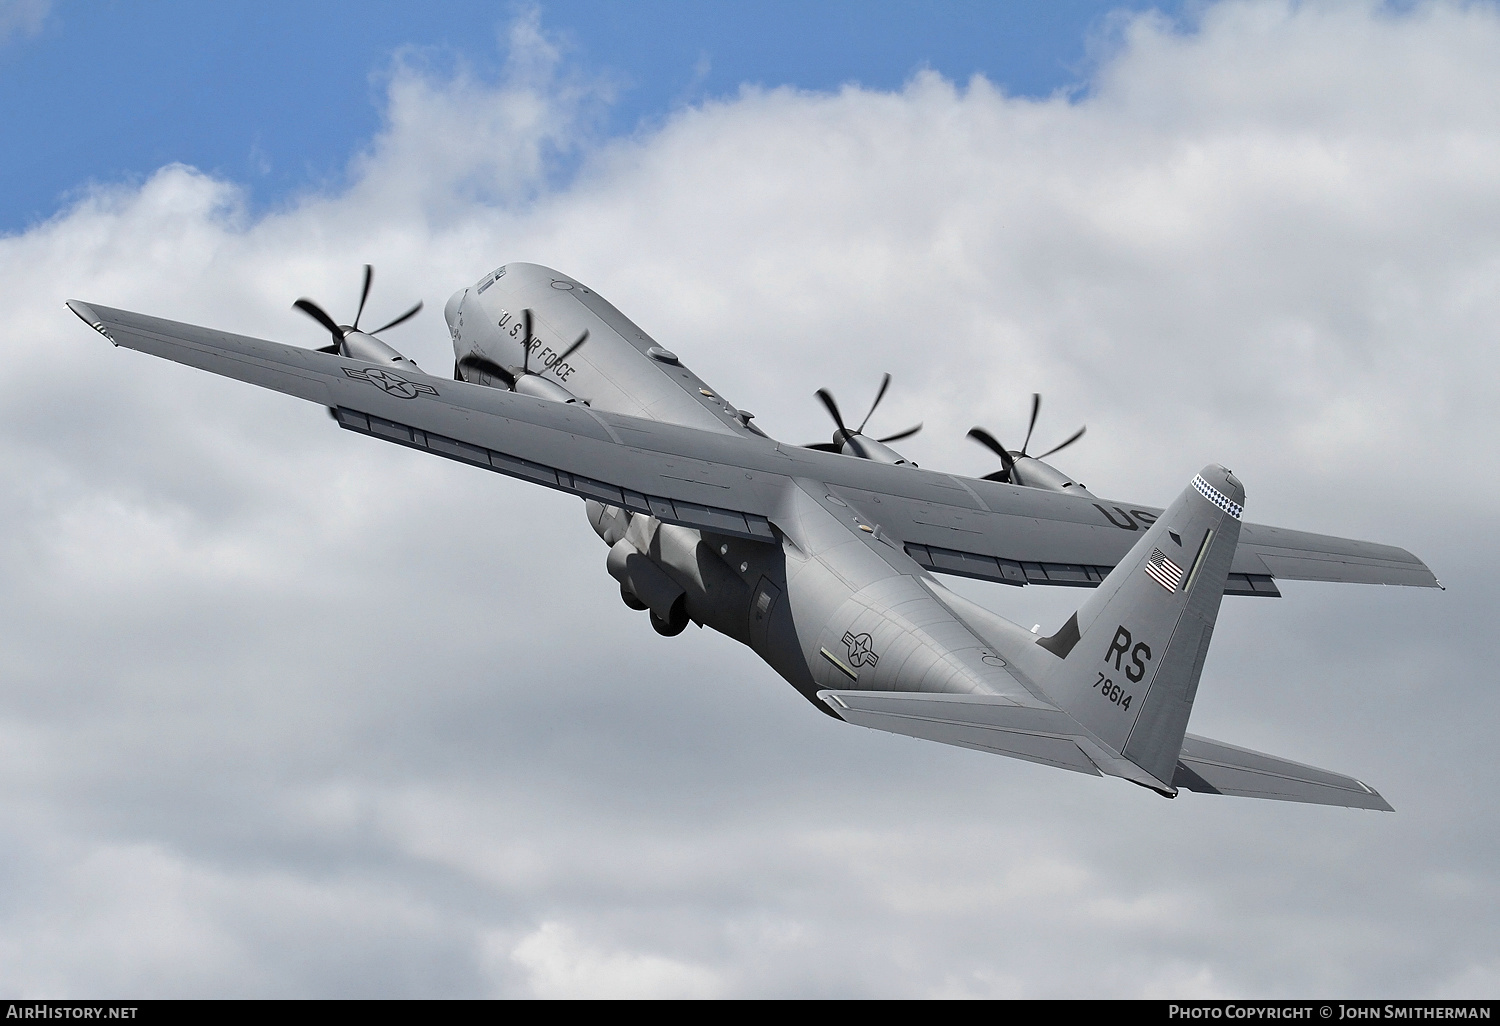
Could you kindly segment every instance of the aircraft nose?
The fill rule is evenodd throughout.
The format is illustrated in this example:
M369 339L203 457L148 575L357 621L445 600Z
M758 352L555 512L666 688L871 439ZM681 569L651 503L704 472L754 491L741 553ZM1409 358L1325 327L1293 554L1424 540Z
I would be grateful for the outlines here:
M444 316L451 333L456 332L459 310L468 289L457 290L448 300L444 309Z

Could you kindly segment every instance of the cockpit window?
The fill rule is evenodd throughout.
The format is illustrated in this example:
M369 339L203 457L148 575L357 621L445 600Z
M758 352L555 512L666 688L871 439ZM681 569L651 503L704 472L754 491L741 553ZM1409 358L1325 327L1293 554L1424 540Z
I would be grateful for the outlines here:
M479 285L477 291L481 294L505 273L505 267L502 266L484 279Z

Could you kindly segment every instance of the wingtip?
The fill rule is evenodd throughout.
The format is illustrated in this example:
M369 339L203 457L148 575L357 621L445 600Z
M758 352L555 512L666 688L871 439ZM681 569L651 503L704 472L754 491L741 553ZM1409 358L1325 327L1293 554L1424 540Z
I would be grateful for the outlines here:
M1381 794L1365 782L1357 778L1350 778L1361 788L1372 801L1358 806L1372 811L1389 812L1394 813L1395 809Z
M110 332L104 325L98 314L87 304L78 300L67 300L66 305L73 313L104 337L113 345L118 345Z

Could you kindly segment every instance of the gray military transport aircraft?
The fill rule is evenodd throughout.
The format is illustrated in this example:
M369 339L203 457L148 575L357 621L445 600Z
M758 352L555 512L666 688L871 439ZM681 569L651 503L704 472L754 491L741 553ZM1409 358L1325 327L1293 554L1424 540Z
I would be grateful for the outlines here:
M1401 548L1242 523L1244 488L1223 466L1206 465L1167 508L1102 499L1035 456L1007 449L980 428L970 433L998 455L1002 469L980 480L918 467L887 445L916 431L876 439L847 426L831 394L817 393L838 426L829 444L779 443L596 292L548 267L512 262L452 295L444 308L455 354L454 380L432 376L375 336L414 315L421 304L372 333L357 327L371 288L369 267L354 325L341 325L309 299L295 304L331 332L332 344L316 351L72 300L68 307L110 342L325 405L341 427L580 496L625 603L670 637L695 621L745 643L821 711L852 723L1092 774L1120 777L1173 798L1179 789L1391 811L1378 792L1355 778L1185 733L1223 594L1279 597L1278 579L1438 587L1424 563ZM1073 615L1049 636L1018 626L949 590L935 573L1009 584L1093 588Z

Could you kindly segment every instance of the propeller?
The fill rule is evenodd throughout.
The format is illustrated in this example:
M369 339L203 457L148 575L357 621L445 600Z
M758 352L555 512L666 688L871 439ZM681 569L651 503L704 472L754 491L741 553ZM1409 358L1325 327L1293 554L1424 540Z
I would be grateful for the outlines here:
M373 267L367 263L364 267L364 277L361 295L353 325L339 325L314 301L305 297L298 300L292 305L318 322L329 331L334 340L332 346L322 347L318 351L338 355L345 337L351 332L360 331L359 323L371 289L373 277ZM417 314L424 305L419 300L413 307L384 325L364 334L376 335L405 322Z
M479 371L489 376L502 380L508 388L513 390L517 377L512 371L483 356L471 354L465 356L459 360L455 368L455 379L461 379L457 371L460 367Z
M1010 453L988 432L980 426L969 429L968 436L983 444L1000 458L1003 470L987 475L984 479L1009 483L1014 466L1014 460Z
M533 330L533 314L531 308L524 308L521 316L524 334L521 341L523 350L523 362L520 368L507 368L482 355L470 354L460 359L455 368L455 377L460 367L474 369L503 381L508 388L514 391L519 378L539 373L529 371L529 357L534 339ZM565 361L586 343L589 337L589 330L584 330L580 336L565 350L551 361L550 366Z
M1003 470L984 476L986 480L1020 484L1015 473L1017 460L1023 458L1039 460L1058 452L1079 440L1086 433L1086 426L1082 427L1060 444L1036 456L1030 455L1027 450L1038 418L1041 405L1041 395L1034 392L1030 420L1022 449L1016 452L1008 451L987 431L981 427L973 427L967 434L1000 457Z
M885 373L876 395L867 413L858 426L851 431L845 424L835 399L827 389L819 388L815 394L830 414L837 427L831 443L812 443L805 448L829 452L842 452L846 442L862 457L864 452L858 439L865 437L864 428L883 398L891 382L891 374ZM882 444L900 440L910 437L920 431L923 425L919 424L905 431L873 440Z
M534 337L533 330L533 314L531 308L524 308L522 312L523 326L523 336L522 340L523 354L522 375L529 373L529 355Z

